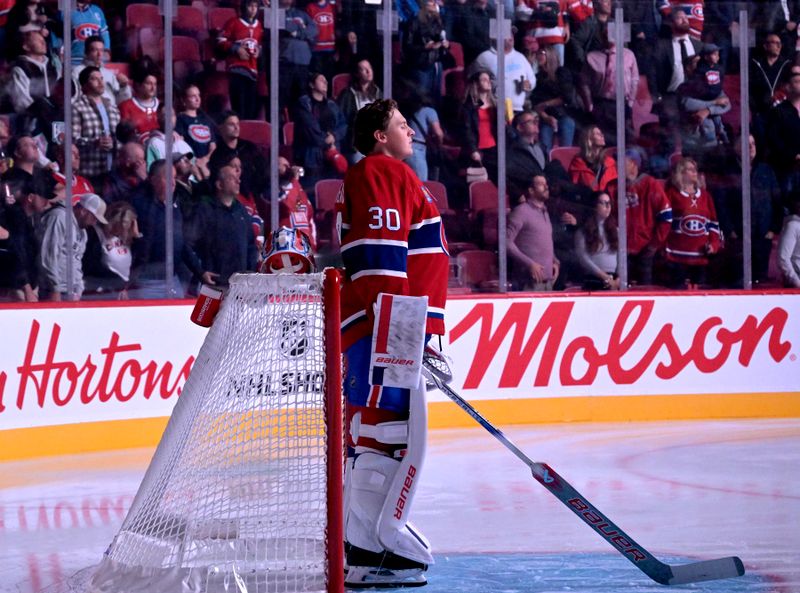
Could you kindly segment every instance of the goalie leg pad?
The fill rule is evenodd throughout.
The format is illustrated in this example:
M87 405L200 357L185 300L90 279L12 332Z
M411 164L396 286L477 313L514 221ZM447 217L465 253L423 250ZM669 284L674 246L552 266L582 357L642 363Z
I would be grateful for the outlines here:
M418 388L412 391L410 416L405 429L408 437L404 455L399 461L371 448L356 447L357 454L348 466L345 476L345 535L349 546L378 554L388 551L400 557L425 565L433 563L429 543L407 519L416 489L425 454L427 429L426 407L423 388L421 380ZM404 447L399 441L404 429L399 422L388 422L373 426L361 423L360 414L356 414L351 425L351 435L356 443L366 438L365 432L370 434L369 442L381 437L391 442L391 447ZM353 565L353 560L348 553L348 564Z
M411 390L408 426L408 444L406 453L402 458L387 492L387 496L382 508L378 524L378 538L385 548L401 556L427 564L433 563L429 541L407 520L417 487L425 456L427 443L427 412L424 383L420 378L416 389Z

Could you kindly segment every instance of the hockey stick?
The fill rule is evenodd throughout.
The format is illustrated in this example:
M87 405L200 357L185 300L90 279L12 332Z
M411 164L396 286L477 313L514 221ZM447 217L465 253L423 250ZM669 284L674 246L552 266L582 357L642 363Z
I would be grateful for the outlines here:
M431 382L529 467L535 479L651 579L663 585L677 585L742 576L745 572L741 559L735 556L680 565L669 565L657 559L596 508L572 486L547 464L532 461L501 432L487 420L468 402L449 387L448 383L452 378L448 362L435 350L426 348L423 360L423 374Z

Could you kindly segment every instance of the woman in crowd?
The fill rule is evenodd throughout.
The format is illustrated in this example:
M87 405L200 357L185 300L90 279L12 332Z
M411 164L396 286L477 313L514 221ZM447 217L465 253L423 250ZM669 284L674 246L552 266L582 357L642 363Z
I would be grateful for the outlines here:
M419 10L415 19L411 21L407 35L405 36L404 59L409 75L426 94L438 104L440 96L440 86L443 67L442 62L446 55L449 47L442 19L439 12L439 6L437 0L425 0Z
M605 151L606 145L604 134L599 126L593 125L588 127L582 137L579 154L574 157L569 167L569 172L572 182L589 188L594 191L606 191L613 195L616 191L617 180L618 176L615 159Z
M202 101L200 90L195 84L189 84L183 92L183 111L177 116L175 130L191 148L195 158L195 164L203 179L207 178L210 174L208 167L208 161L216 146L216 139L215 134L216 126L210 118L201 108Z
M492 74L485 70L479 70L470 77L463 109L463 114L461 120L463 124L463 136L462 153L467 159L468 164L475 166L483 166L483 152L497 146L497 100L494 89L494 80Z
M619 280L617 276L618 236L618 227L615 218L612 214L612 199L608 192L600 191L594 194L595 209L594 216L589 216L575 235L575 247L578 259L586 274L583 284L585 290L619 289Z
M406 116L408 125L414 132L412 143L412 155L404 161L415 171L421 181L426 181L431 178L438 181L439 157L439 152L444 136L437 111L431 106L429 101L420 90L409 87L400 92L403 97L398 99L399 110Z
M341 94L338 98L338 105L347 124L348 128L347 133L342 143L342 152L352 165L364 157L353 147L353 124L356 114L361 108L383 97L379 87L374 83L374 71L368 59L362 59L356 63L351 74L350 84Z
M83 299L101 298L106 299L115 297L120 300L127 300L132 260L131 244L140 236L136 211L128 202L118 201L108 206L105 216L107 221L106 225L98 224L87 230L88 237L87 248L83 259L84 277L86 288Z
M691 158L683 157L676 164L666 189L667 198L670 202L673 215L672 226L667 238L666 255L672 269L674 282L677 287L684 286L689 289L697 289L705 280L709 257L717 253L722 243L714 202L699 173L697 163Z
M535 87L530 96L531 104L540 117L540 131L539 140L547 154L554 146L554 137L557 137L559 146L573 146L576 125L575 119L569 115L569 111L577 105L577 93L571 73L568 69L559 66L558 56L554 46L538 48L535 55L537 70Z
M347 126L341 111L336 103L328 98L328 81L322 73L312 73L309 78L307 94L300 97L294 113L295 128L293 145L295 161L298 165L303 166L306 174L303 180L305 189L312 189L318 179L339 177L347 170L347 162L339 150L347 130Z

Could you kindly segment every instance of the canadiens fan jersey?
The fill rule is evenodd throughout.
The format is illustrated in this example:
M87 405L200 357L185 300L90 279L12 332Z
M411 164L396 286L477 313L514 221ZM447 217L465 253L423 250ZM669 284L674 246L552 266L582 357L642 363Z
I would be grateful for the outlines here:
M317 24L318 34L317 39L313 47L313 51L318 52L333 52L335 48L335 18L334 5L327 0L320 2L312 2L307 5L306 11L312 19Z
M706 248L711 245L717 252L721 244L721 238L719 226L712 197L707 191L699 189L692 195L670 186L667 190L667 196L671 204L673 217L671 230L667 239L666 252L668 260L691 265L704 265L708 263Z
M649 175L644 174L626 185L626 210L627 250L629 254L637 254L650 245L657 248L663 245L669 231L672 219L672 208L663 188L657 180Z
M119 105L120 117L120 121L128 121L132 123L141 142L145 143L149 137L151 132L159 129L157 114L159 103L158 99L153 99L151 106L145 106L134 97L123 102Z
M444 315L449 267L449 256L442 222L434 198L409 167L400 161L384 155L369 155L349 170L337 202L342 257L345 265L345 278L342 291L342 332L344 349L372 332L373 306L379 293L428 297L426 333L444 335Z
M257 70L258 66L256 52L260 46L263 33L263 27L257 19L251 23L238 17L228 20L217 39L217 43L227 57L227 68L229 72L244 74L254 79L257 77ZM251 56L245 61L238 56L237 51L239 47L245 47Z

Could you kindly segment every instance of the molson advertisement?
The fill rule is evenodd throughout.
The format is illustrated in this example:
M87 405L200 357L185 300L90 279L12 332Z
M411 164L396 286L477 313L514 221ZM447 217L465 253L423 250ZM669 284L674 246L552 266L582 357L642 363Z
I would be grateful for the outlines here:
M500 425L510 423L800 416L800 292L765 294L638 295L453 297L447 304L444 350L453 360L454 389ZM0 310L0 458L155 444L180 393L207 331L189 322L192 303L117 306L11 307ZM471 426L474 422L436 390L429 393L431 427Z

